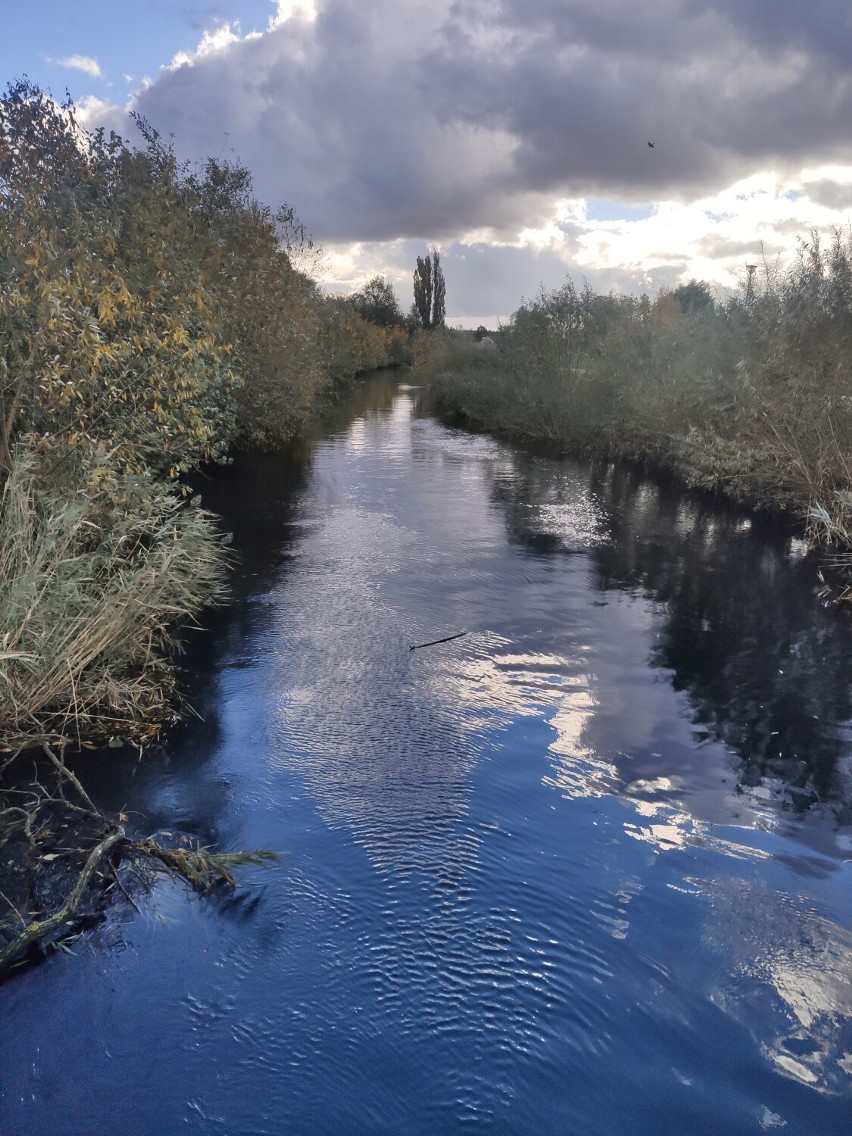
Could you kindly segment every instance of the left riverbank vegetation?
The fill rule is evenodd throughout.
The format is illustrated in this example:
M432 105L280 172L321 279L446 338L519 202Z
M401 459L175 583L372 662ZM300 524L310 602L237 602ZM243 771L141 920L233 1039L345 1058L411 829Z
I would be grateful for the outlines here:
M801 240L797 260L789 267L767 261L747 267L739 292L720 300L708 284L695 280L650 300L647 296L601 295L569 282L521 304L504 326L468 332L445 330L432 336L416 361L420 377L431 382L443 410L471 426L524 440L549 442L568 452L631 459L674 473L688 485L718 491L755 507L786 511L802 519L808 539L823 550L827 564L840 571L834 595L852 601L852 369L852 233L837 231Z
M228 554L209 514L184 498L181 476L202 464L226 461L233 449L278 444L303 430L335 386L355 374L403 357L403 329L365 317L354 304L325 296L302 266L316 251L290 207L274 212L253 198L250 173L238 165L211 158L198 168L183 166L153 128L139 120L140 146L78 126L72 103L58 104L28 81L18 81L0 100L0 557L3 598L0 632L0 741L7 747L38 745L47 736L145 740L166 715L163 679L174 623L221 597Z
M323 295L310 270L319 253L290 207L273 210L255 200L248 170L216 157L194 167L180 164L171 148L147 122L137 119L138 143L80 127L70 98L60 104L27 80L18 80L0 98L0 848L9 880L22 868L0 924L0 963L57 930L32 892L32 866L71 857L77 874L103 872L104 857L130 845L118 827L99 815L64 763L70 749L145 745L174 717L175 679L170 663L177 632L223 596L230 553L213 517L185 490L181 476L202 465L226 461L234 449L276 445L302 431L336 388L357 373L404 358L407 330L368 318L354 304ZM85 820L76 852L56 852L62 808ZM21 786L21 767L26 762L33 777ZM61 903L62 926L74 915ZM173 855L170 871L186 860ZM88 857L103 844L95 865Z

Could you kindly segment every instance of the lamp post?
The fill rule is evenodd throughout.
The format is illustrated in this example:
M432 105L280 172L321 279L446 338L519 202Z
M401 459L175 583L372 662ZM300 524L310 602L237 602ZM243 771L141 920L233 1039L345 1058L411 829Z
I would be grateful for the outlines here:
M746 264L747 276L747 285L745 302L747 307L749 305L753 297L753 277L757 267L757 264Z

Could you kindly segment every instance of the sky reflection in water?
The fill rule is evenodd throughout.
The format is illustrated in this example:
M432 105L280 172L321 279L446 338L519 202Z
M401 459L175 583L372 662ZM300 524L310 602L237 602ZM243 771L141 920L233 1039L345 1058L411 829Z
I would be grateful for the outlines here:
M312 491L327 511L301 553L306 570L291 584L281 606L283 763L297 766L329 823L345 825L381 871L459 879L469 870L480 841L458 825L469 807L470 776L485 749L517 746L526 727L546 722L550 736L541 782L568 799L613 796L624 804L622 831L660 855L696 847L730 862L717 878L692 878L685 890L706 898L706 947L729 953L731 969L708 995L723 1010L745 1021L741 1005L758 1000L779 1036L762 1040L765 1055L781 1072L816 1087L840 1092L849 1066L852 957L849 935L832 917L813 915L806 900L770 891L761 903L763 877L740 879L736 863L787 858L848 876L850 792L843 723L849 716L846 626L816 607L775 539L740 514L716 509L619 470L588 471L413 418L418 394L405 392L384 416L358 421L345 438L319 447ZM406 645L464 629L467 637L427 653L406 655ZM629 904L612 933L628 935ZM452 934L461 935L467 912L458 909ZM411 480L410 463L427 467L427 475Z

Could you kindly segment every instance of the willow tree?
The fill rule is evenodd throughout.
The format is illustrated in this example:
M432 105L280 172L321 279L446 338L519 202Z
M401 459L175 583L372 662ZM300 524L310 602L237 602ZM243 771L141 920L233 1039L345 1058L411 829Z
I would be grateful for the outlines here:
M417 256L417 266L414 276L414 303L419 317L424 328L430 330L445 325L445 283L438 251L434 250L424 258Z

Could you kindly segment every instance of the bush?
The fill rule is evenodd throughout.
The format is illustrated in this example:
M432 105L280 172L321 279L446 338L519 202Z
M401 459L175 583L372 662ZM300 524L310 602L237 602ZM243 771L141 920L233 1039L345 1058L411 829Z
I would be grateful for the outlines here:
M16 437L26 433L39 437L42 450L102 444L122 469L156 468L174 475L198 462L223 457L234 431L234 377L228 363L229 350L193 245L190 222L176 181L173 161L162 150L133 155L116 137L106 140L102 134L80 137L70 106L60 110L36 88L20 82L0 103L0 476Z

